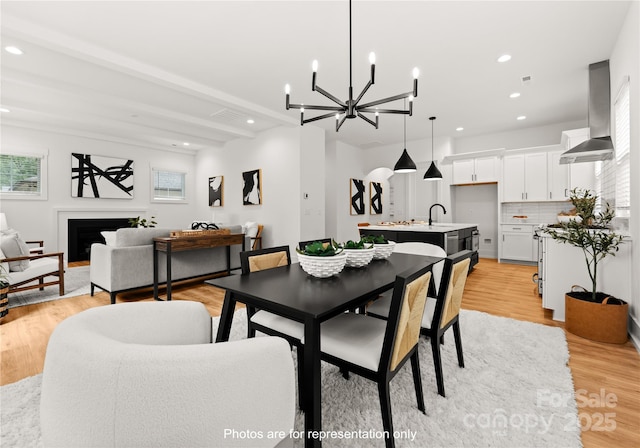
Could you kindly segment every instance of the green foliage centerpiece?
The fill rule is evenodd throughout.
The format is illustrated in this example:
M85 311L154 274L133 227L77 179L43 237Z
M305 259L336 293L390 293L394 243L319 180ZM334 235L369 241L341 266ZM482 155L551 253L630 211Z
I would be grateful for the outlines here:
M375 254L375 249L373 244L362 239L358 241L349 240L341 245L341 246L347 254L346 266L356 268L360 268L369 264Z
M330 243L317 241L307 245L301 250L296 248L298 259L303 270L310 275L319 278L325 278L330 277L339 273L343 270L347 259L346 253L332 240Z
M395 247L395 242L387 240L384 235L366 235L362 237L362 241L373 244L375 251L373 259L385 259L389 257L393 251Z

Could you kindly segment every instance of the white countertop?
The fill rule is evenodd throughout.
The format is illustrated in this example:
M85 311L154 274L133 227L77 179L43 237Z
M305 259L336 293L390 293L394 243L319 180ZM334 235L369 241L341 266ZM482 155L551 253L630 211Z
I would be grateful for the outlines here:
M398 231L424 232L443 233L476 227L478 226L478 224L464 223L435 223L431 226L424 224L411 224L403 225L399 224L383 225L370 225L365 227L361 227L361 229L377 230Z

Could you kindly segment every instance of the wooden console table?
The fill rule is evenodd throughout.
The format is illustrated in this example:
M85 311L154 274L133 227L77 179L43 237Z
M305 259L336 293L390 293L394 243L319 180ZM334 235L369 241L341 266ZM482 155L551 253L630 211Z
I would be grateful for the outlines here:
M220 234L216 235L181 236L171 237L161 237L153 239L153 264L154 286L154 299L159 300L158 288L159 284L158 252L166 252L166 278L167 296L166 300L171 300L171 255L173 252L194 250L226 246L227 270L227 275L230 275L231 267L231 252L230 250L232 245L241 244L243 252L245 249L245 234Z

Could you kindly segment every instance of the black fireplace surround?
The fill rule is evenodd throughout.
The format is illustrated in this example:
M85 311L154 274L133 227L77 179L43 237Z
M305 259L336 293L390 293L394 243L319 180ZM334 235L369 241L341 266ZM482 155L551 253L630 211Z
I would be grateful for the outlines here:
M129 218L123 218L103 219L68 219L68 254L67 252L68 262L90 260L90 255L91 245L96 242L105 242L100 232L105 231L114 231L119 228L130 227Z

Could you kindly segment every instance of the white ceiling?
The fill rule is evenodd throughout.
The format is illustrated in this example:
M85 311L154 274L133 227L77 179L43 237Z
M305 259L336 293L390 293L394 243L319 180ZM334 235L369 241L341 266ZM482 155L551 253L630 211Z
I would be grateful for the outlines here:
M12 111L1 115L4 124L67 132L160 149L199 150L233 139L254 136L256 132L278 125L299 125L299 111L285 109L284 84L291 84L293 103L331 104L311 88L311 60L319 60L318 85L344 100L349 86L348 1L233 1L1 1L2 46L15 45L25 52L17 56L1 51L1 106ZM436 115L435 136L464 137L587 119L587 65L610 57L630 2L604 1L363 1L353 1L353 85L356 96L369 79L368 52L376 51L376 82L363 99L370 101L412 90L412 67L420 68L419 92L412 117L407 118L407 140L431 138L429 116ZM365 147L402 142L403 128L401 115L381 115L379 130L359 119L346 121L337 135L333 118L313 123L327 128L326 137ZM512 61L500 64L495 61L503 53L512 54ZM521 77L530 75L533 81L523 86ZM521 92L519 99L509 99L509 93ZM527 120L516 121L517 115L527 115ZM254 125L246 124L247 117L256 120Z

